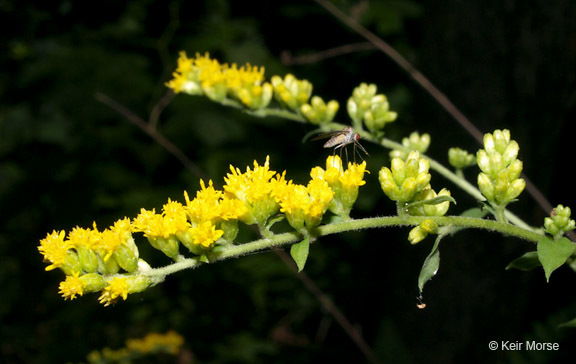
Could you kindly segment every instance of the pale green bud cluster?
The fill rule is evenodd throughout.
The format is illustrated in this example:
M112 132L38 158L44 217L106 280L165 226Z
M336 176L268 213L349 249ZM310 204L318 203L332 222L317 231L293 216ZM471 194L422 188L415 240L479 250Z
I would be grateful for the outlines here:
M560 237L565 233L574 230L576 225L575 221L571 219L571 209L562 205L559 205L551 211L551 216L544 219L544 227L547 233L558 239Z
M420 157L419 151L411 151L405 160L397 157L392 160L391 164L391 168L383 167L379 173L379 179L382 189L387 196L392 200L405 203L410 201L419 193L428 187L431 177L429 173L430 164L428 159Z
M389 110L390 106L386 96L383 94L377 94L377 87L373 84L362 83L354 89L352 96L348 99L347 106L348 113L353 122L355 128L362 129L363 122L369 130L373 132L381 131L385 126L386 123L393 122L397 117L397 113Z
M510 134L509 130L496 130L493 134L487 133L484 137L484 149L477 151L477 163L482 172L478 176L478 185L480 190L486 199L497 206L502 207L513 201L525 189L525 181L520 178L523 166L522 162L516 158L520 149L517 142L510 139Z
M466 168L475 164L476 162L476 158L475 156L460 148L455 147L449 149L448 154L448 158L449 164L453 167L458 170L462 170Z
M273 94L273 88L269 83L265 83L261 85L247 85L240 89L235 93L236 97L246 106L251 109L257 110L268 106L272 98Z
M420 134L417 132L412 132L409 136L402 139L402 145L411 151L415 150L421 153L425 153L428 149L430 145L431 140L430 135L426 133ZM392 150L390 153L390 157L393 158L397 157L405 159L409 153L401 150Z
M332 122L339 108L339 103L334 100L330 100L327 104L320 96L313 96L310 101L310 103L303 104L300 108L300 112L310 123L318 125L320 124Z
M451 197L450 191L446 189L442 189L438 194L431 188L426 188L423 191L416 195L408 209L408 213L411 215L422 216L443 216L448 212L450 201L446 201L438 203L424 203L440 196ZM435 234L438 230L438 225L434 220L426 219L420 225L413 228L409 234L408 239L412 244L416 244L426 238L430 234Z
M306 80L298 80L291 74L287 74L283 79L279 76L272 76L271 81L274 91L274 97L279 104L294 111L298 111L300 107L308 102L312 93L312 84Z
M421 216L444 216L447 212L449 208L450 201L444 201L444 202L433 204L415 204L407 209L410 215ZM444 188L439 192L437 193L431 188L428 187L415 196L412 202L415 202L431 200L442 196L451 197L451 193L448 189Z

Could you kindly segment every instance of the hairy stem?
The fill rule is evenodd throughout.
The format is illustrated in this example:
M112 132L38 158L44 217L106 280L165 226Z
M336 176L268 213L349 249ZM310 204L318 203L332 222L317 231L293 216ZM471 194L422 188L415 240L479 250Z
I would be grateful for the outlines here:
M314 232L316 237L324 236L349 231L396 226L418 226L426 219L432 219L440 226L481 229L515 237L535 243L544 236L531 230L510 224L497 221L477 218L454 216L433 217L429 216L390 216L358 219L324 225L317 228ZM241 256L297 242L302 239L302 235L295 232L287 232L243 244L233 245L221 251L211 253L208 258L211 263ZM197 258L186 258L165 267L152 269L144 274L153 277L165 276L183 270L200 266L203 262Z

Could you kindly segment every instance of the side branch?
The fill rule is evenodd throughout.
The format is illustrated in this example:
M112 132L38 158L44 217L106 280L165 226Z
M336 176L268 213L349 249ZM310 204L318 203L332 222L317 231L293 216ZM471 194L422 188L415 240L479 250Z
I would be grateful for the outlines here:
M426 216L387 216L383 217L367 218L329 224L318 227L315 232L318 237L349 231L396 226L417 226L427 219L432 219L440 226L451 226L459 228L470 228L481 229L515 237L535 243L541 239L543 235L511 224L490 220L469 217L453 216L434 217ZM210 263L238 257L294 243L302 239L300 234L293 232L287 232L247 243L231 246L221 251L210 253L208 257ZM152 269L144 274L148 276L163 276L183 270L198 267L204 263L199 259L187 258L165 267Z

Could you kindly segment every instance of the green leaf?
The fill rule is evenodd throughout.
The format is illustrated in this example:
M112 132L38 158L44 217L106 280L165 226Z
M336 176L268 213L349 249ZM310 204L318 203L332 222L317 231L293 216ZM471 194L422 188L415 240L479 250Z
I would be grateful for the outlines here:
M558 327L575 328L576 328L576 318L575 318L571 320L563 323L559 325L558 326Z
M270 230L273 225L285 219L285 215L283 214L279 214L269 219L268 220L266 223L265 228L268 230Z
M406 208L410 208L417 207L423 205L435 205L449 201L450 202L456 205L456 203L455 199L450 196L437 196L437 197L430 199L419 201L414 202L407 205L406 204Z
M515 259L507 265L506 270L513 269L517 269L525 271L531 270L542 265L539 259L538 252L536 251L525 253L525 254Z
M469 209L464 211L460 216L465 217L480 218L484 218L487 214L488 213L484 210L480 208L471 208Z
M434 245L431 251L425 260L422 267L418 280L418 286L420 293L423 291L424 286L429 280L435 276L439 268L440 261L439 244L440 241L443 236L439 235L436 240Z
M303 269L307 260L309 254L309 250L310 242L309 237L306 237L305 239L298 243L293 244L290 249L290 253L296 264L298 268L298 272L301 272Z
M567 259L571 256L574 251L574 245L568 238L562 238L556 241L555 241L547 237L545 237L538 241L537 247L538 257L544 269L547 281L548 283L551 273L565 263Z

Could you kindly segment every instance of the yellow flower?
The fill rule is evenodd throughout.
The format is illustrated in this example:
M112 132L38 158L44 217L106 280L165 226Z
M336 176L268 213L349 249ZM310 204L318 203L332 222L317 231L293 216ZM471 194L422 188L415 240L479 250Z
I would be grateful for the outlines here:
M99 298L99 302L105 306L108 306L112 303L116 302L120 297L124 300L126 300L129 292L128 291L129 286L126 277L115 277L110 281L108 286L104 288L103 292Z
M174 355L176 355L179 351L185 340L180 335L173 331L170 331L165 334L151 333L140 339L131 339L126 341L126 348L130 351L136 351L142 353L147 353L159 351L165 351Z
M239 67L235 64L229 65L210 58L208 52L203 56L197 53L194 59L187 58L186 53L181 52L176 70L173 74L173 79L165 84L176 93L183 92L193 95L200 95L204 94L213 100L219 102L230 96L239 101L249 108L255 109L266 107L272 98L273 90L272 85L264 81L264 68L252 66L249 64Z
M206 221L199 224L191 229L191 233L193 237L195 245L199 245L206 248L210 247L213 243L217 241L223 234L223 230L217 230L215 226L209 221Z
M180 203L169 199L167 203L163 205L162 222L164 232L164 236L169 235L173 235L186 230L190 227L190 225L187 219L186 208Z
M274 97L280 104L297 112L300 106L308 102L312 92L312 84L306 80L298 80L291 74L287 74L283 79L278 76L274 76L270 79L274 89Z
M100 238L99 232L94 230L85 228L75 227L68 235L68 241L70 245L77 249L83 247L85 247L89 249L96 250L98 246Z
M282 175L278 177L276 172L269 170L269 157L267 157L264 166L260 166L254 160L254 169L247 168L244 174L237 168L230 166L231 173L226 174L224 189L226 196L235 198L243 202L248 212L239 217L242 221L248 224L252 224L256 223L263 225L270 216L277 212L279 207L273 195L276 186L285 183Z
M194 65L197 60L188 58L185 52L180 52L180 56L178 60L178 65L176 70L173 74L173 79L165 84L166 86L172 89L176 93L183 92L195 95L202 94L202 92L199 81L199 70ZM202 58L198 55L197 53L197 58Z
M195 199L190 200L186 191L184 192L186 203L185 209L191 221L195 222L206 221L212 221L220 217L221 214L220 201L223 196L223 192L214 189L212 180L208 181L210 186L206 187L204 181L200 180L201 190L197 192Z
M335 214L344 217L348 217L352 207L356 200L358 195L358 188L365 184L364 178L364 173L368 172L366 169L366 162L364 161L360 164L353 163L349 162L347 170L343 170L342 162L340 157L335 155L327 157L326 164L326 171L320 167L314 167L310 172L311 178L326 181L327 183L334 192L334 198L329 208Z
M65 262L69 248L71 247L69 243L64 241L65 235L65 231L61 230L63 231L58 232L54 231L50 234L48 234L46 238L41 240L38 249L40 253L44 256L44 260L52 263L44 269L47 271L63 266Z
M59 286L59 292L65 299L69 299L71 300L76 298L76 294L82 296L84 292L84 289L86 285L79 277L79 273L76 272L66 277L65 281L61 282Z
M186 210L180 203L169 200L167 204L164 205L162 214L156 214L154 209L150 210L141 209L140 213L133 221L132 226L133 232L143 232L146 237L151 238L168 238L176 234L187 230L190 226L186 217Z
M281 207L280 211L286 214L287 219L291 226L298 230L306 227L310 228L319 225L324 214L333 198L334 193L325 181L318 179L312 179L307 186L292 183L292 181L276 189L275 195Z

